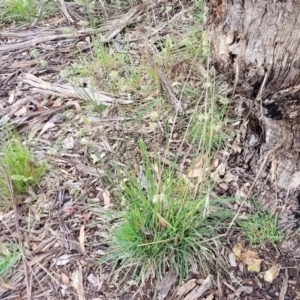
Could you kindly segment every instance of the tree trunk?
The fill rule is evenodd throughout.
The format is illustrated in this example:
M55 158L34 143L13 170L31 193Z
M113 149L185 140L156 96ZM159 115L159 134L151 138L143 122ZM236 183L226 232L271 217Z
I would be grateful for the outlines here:
M215 67L226 79L233 86L235 93L239 95L239 103L247 128L243 148L244 161L247 168L253 171L258 178L256 186L260 201L263 206L279 213L279 218L281 226L290 237L282 244L282 248L292 250L295 256L300 256L300 243L296 239L298 234L293 234L298 227L300 196L300 16L300 0L207 0L208 13L207 24L207 30L211 41L213 62Z

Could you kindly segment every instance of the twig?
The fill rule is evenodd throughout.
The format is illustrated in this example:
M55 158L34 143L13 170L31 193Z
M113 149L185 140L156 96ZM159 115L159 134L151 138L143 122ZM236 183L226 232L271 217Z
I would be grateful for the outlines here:
M0 49L0 53L2 54L17 50L23 50L28 48L33 47L38 44L54 40L69 39L74 39L83 35L86 35L86 33L82 34L79 33L75 34L61 34L37 37L27 41L11 44L6 44L1 46Z
M146 4L141 4L131 8L126 14L119 19L116 25L106 36L101 39L102 42L109 42L119 33L128 25L134 23L138 16L140 16L143 12L146 6L144 5Z
M39 8L37 14L34 19L32 23L28 26L31 28L34 27L40 18L42 14L43 10L43 9L45 5L48 1L49 0L45 0L43 1L39 4Z
M68 11L65 3L64 0L60 0L56 1L58 0L53 0L58 7L59 5L59 7L64 15L70 22L70 23L74 23L74 21L70 15ZM59 1L59 3L57 2Z
M158 70L158 74L161 85L168 98L171 103L175 108L176 112L177 112L181 115L185 114L184 113L184 109L181 102L179 101L175 95L173 90L167 78L164 73L160 70Z

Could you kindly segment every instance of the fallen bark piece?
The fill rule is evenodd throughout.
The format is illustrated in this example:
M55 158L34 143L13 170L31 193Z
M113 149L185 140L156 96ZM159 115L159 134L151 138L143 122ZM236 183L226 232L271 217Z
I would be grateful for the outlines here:
M195 280L196 282L196 279L192 279L190 280L181 286L179 288L177 291L176 295L181 297L182 296L186 295L188 293L193 289L194 289L196 285Z
M196 300L199 298L206 292L211 288L212 284L212 283L210 275L207 276L207 277L200 286L197 287L192 290L192 292L187 295L184 299L185 300Z
M253 287L247 286L243 286L239 288L234 292L234 293L228 296L229 299L234 299L239 298L242 293L244 293L248 295L249 295L253 293Z
M282 286L280 292L279 296L279 300L284 300L285 298L286 292L287 294L288 284L288 272L286 268L285 275Z
M160 285L159 295L158 296L158 300L162 300L166 298L169 293L170 290L172 286L176 281L177 279L177 275L175 271L174 270L170 270L164 277Z
M52 83L47 82L31 74L27 73L19 77L23 82L27 83L36 88L41 92L47 94L53 95L64 98L76 98L81 99L87 101L92 101L103 105L108 106L119 103L120 104L129 104L133 102L132 100L115 99L106 95L102 94L95 90L88 88L74 88L68 85L63 85Z

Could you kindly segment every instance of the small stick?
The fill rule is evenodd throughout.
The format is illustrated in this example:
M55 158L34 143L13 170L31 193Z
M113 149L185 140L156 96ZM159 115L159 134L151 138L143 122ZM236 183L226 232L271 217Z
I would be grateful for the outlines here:
M181 115L185 114L184 113L184 109L181 102L179 101L175 95L173 90L167 78L164 73L160 70L158 70L158 74L160 82L161 85L168 98L171 103L175 108L176 112L177 112Z

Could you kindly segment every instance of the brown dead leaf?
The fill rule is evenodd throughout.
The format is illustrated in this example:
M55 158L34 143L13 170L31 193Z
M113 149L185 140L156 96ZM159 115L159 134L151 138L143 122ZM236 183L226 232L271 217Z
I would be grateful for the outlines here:
M61 279L63 283L67 286L70 286L70 279L69 278L65 273L61 272Z
M241 260L242 260L242 256L243 246L240 244L236 244L233 249L233 252L236 257Z
M211 172L212 172L216 169L219 164L219 159L218 158L214 159L214 160L211 166Z
M240 260L244 262L247 266L249 271L252 272L260 272L262 260L258 258L260 257L259 256L257 252L245 248L240 244L238 244L234 246L233 251L234 255Z
M218 167L216 168L214 172L211 173L211 177L214 181L218 183L223 181L220 176L223 176L225 173L225 168L226 170L225 164L221 163L220 163Z
M55 258L53 259L56 265L59 266L66 265L70 260L71 256L67 254L64 254L62 255L56 259Z
M203 173L204 160L204 156L200 156L194 165L189 168L189 171L187 177L189 178L193 178L202 177Z
M241 153L241 148L236 144L235 143L231 144L228 143L228 145L227 143L228 147L232 148L235 154L236 153Z
M110 195L108 191L106 190L104 190L102 195L103 197L104 202L104 206L106 206L110 205L111 201L110 200Z
M83 214L83 224L86 225L90 218L91 218L92 214L90 211L89 213L85 214Z
M193 168L195 169L191 169L188 174L188 178L193 178L202 177L203 173L203 169L201 168Z
M27 108L28 107L24 106L18 110L14 113L14 116L18 117L26 114L27 112Z
M68 208L63 208L62 212L63 210L62 218L63 220L67 218L74 213L75 209L72 207L66 207Z
M223 183L220 183L219 185L223 190L227 191L228 189L228 188L227 184Z
M70 134L62 141L63 147L66 150L70 150L74 148L74 139L72 135Z
M268 282L272 283L277 276L279 272L280 268L280 265L277 264L273 266L267 271L266 272L264 276L264 280Z
M253 272L259 273L261 269L261 267L262 259L258 259L250 257L244 259L244 262L247 266L248 271Z
M223 181L227 183L234 181L237 181L238 180L238 176L236 176L232 174L229 172L227 173L226 173L224 178Z
M78 101L72 100L74 101L69 101L65 104L69 106L71 105L74 105L77 113L81 113L82 110Z
M54 123L49 121L49 122L46 123L43 127L41 131L38 136L40 137L41 136L47 131L49 131L47 130L53 128L57 125L55 124ZM31 137L32 140L34 136L33 134L33 132L30 137ZM35 132L36 135L36 132L34 130L32 131Z
M170 225L161 215L157 213L157 215L160 225L161 225L165 228L169 228L170 226Z

